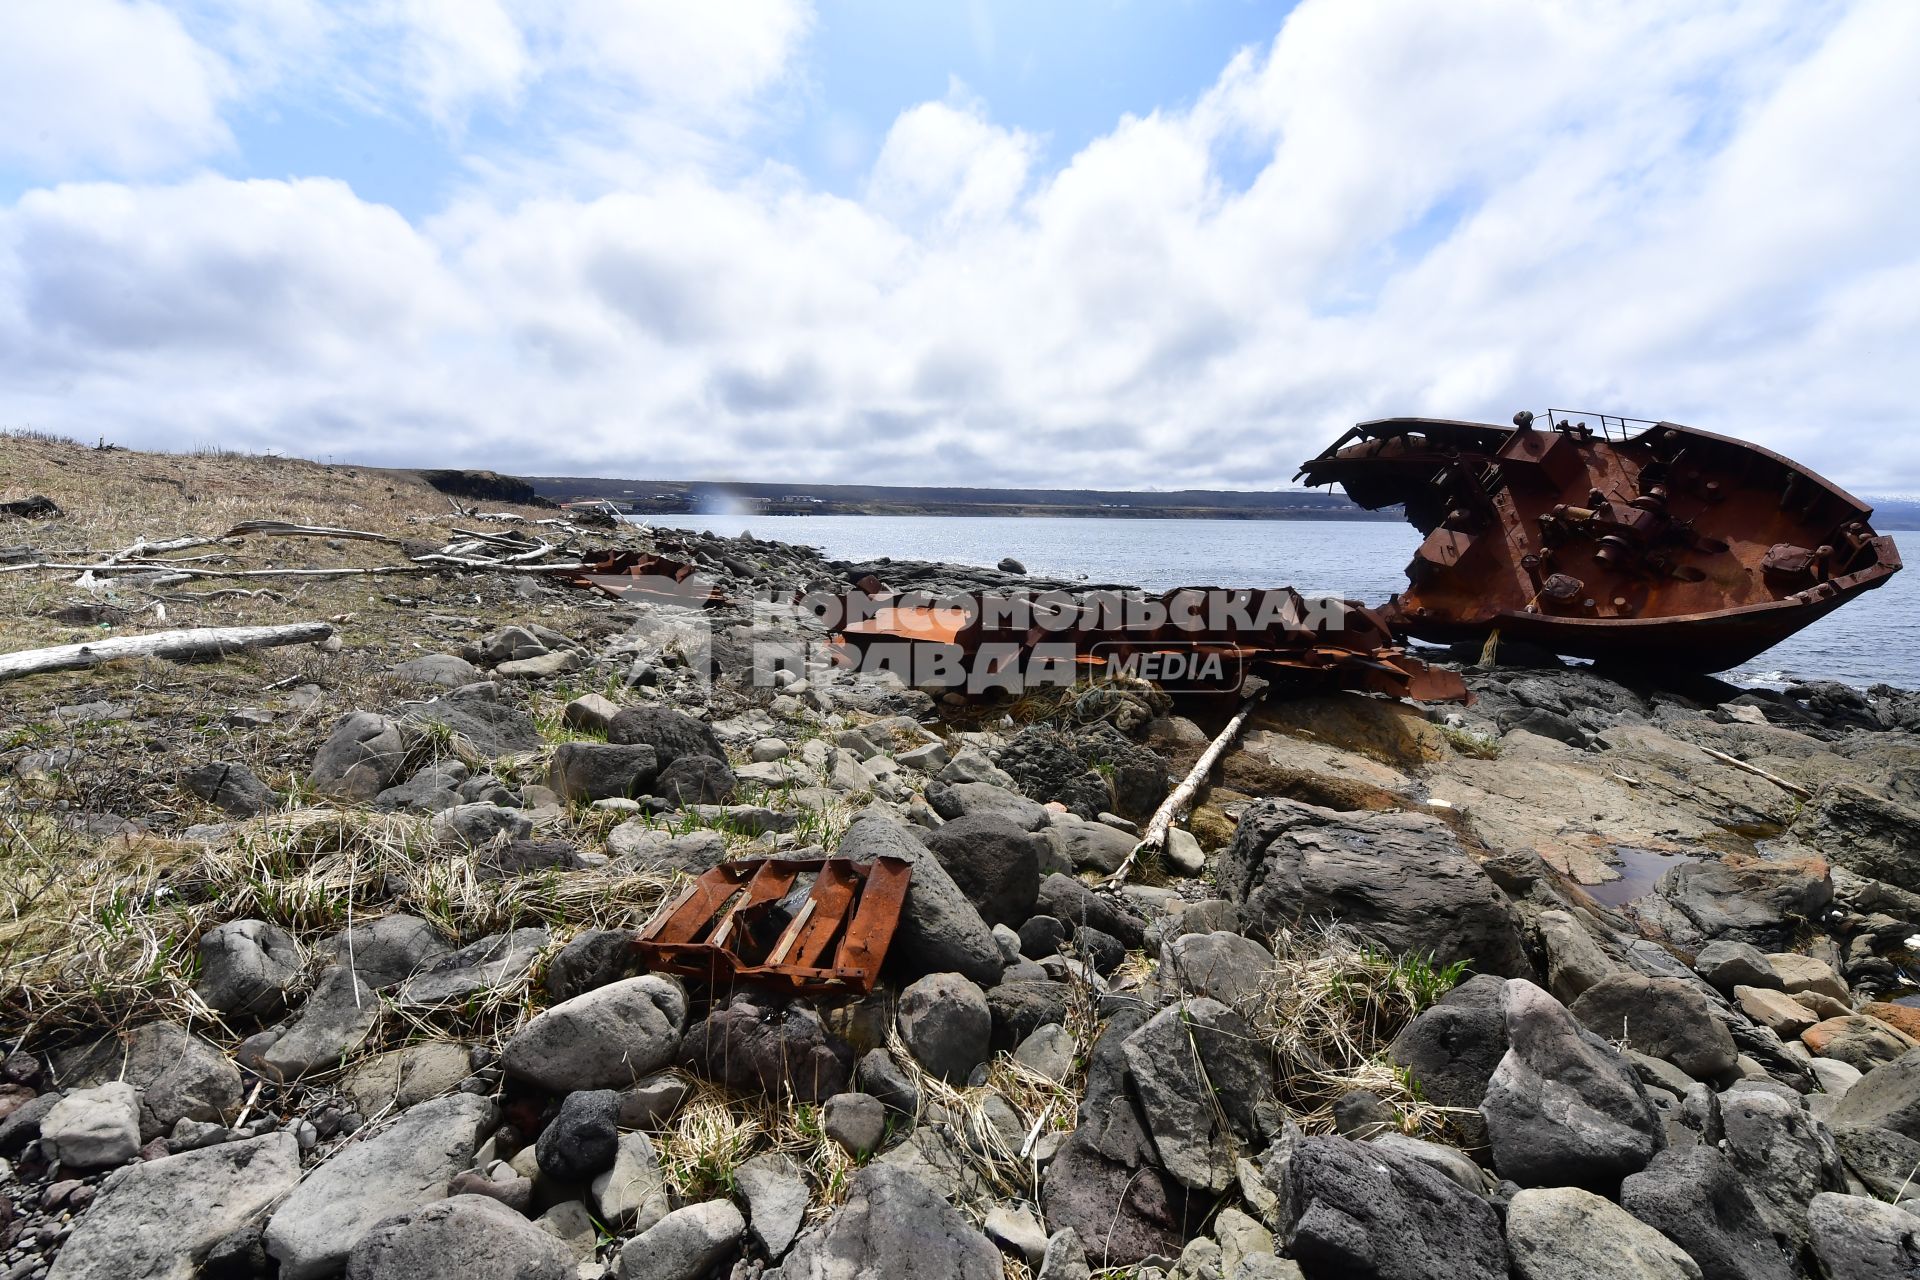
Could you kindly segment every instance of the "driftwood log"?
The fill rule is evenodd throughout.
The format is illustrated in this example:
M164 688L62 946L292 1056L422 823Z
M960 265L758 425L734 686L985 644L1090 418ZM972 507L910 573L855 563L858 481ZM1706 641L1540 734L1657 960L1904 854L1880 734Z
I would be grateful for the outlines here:
M1187 775L1153 814L1140 840L1114 872L1100 883L1111 886L1125 885L1137 861L1143 853L1157 854L1164 848L1170 827L1185 811L1217 761L1239 735L1247 719L1264 697L1263 691L1246 700L1199 758Z
M322 641L333 635L335 629L326 622L305 622L286 625L196 628L121 637L0 655L0 681L41 673L84 668L120 658L150 656L174 660L209 658L243 650Z

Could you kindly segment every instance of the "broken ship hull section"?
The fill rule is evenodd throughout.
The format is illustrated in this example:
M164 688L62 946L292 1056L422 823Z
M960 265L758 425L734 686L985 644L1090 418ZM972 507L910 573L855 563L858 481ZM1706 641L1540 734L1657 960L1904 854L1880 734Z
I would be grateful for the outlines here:
M1364 508L1404 505L1408 521L1428 535L1408 567L1409 587L1385 610L1397 633L1436 643L1479 643L1495 633L1573 656L1694 673L1719 672L1747 661L1858 595L1882 584L1902 566L1892 539L1872 532L1869 506L1818 475L1761 446L1685 427L1555 411L1544 428L1522 413L1516 427L1407 417L1360 424L1300 470L1310 484L1340 484Z

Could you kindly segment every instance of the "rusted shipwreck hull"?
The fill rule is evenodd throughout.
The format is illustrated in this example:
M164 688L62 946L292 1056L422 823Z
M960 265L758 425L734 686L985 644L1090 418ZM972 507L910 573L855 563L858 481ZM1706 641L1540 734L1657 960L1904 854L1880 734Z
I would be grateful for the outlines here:
M1710 673L1739 665L1888 578L1902 566L1894 541L1870 528L1871 508L1815 473L1763 447L1675 424L1555 410L1545 420L1517 413L1514 427L1438 419L1398 418L1361 423L1303 466L1297 476L1312 485L1337 484L1362 508L1404 505L1406 519L1427 536L1407 568L1410 586L1383 611L1395 634L1438 643L1481 642L1494 633L1564 654L1688 673Z
M975 693L1107 675L1133 675L1188 693L1236 693L1254 676L1280 695L1341 687L1425 701L1471 702L1473 698L1457 673L1429 665L1405 651L1380 613L1354 601L1310 600L1289 588L1267 590L1185 587L1161 595L980 593L933 598L917 594L895 596L872 584L841 599L838 635L852 663L892 667L915 685L942 682Z

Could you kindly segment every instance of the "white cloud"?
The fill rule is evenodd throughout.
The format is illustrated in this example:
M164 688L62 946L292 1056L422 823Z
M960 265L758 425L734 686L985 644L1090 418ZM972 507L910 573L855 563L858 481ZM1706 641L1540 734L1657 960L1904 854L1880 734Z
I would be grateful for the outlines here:
M796 0L733 0L720 4L688 4L678 0L516 0L516 10L546 45L546 62L552 72L579 71L624 83L643 92L654 105L682 111L723 112L764 92L788 72L797 44L811 27L811 7Z
M521 30L499 0L399 0L395 23L403 33L402 73L408 88L418 96L429 116L442 125L459 125L476 106L489 105L509 110L518 100L528 80L535 74Z
M0 163L16 163L35 174L105 171L116 174L155 172L217 152L231 141L219 114L220 99L229 89L229 75L223 63L195 42L172 13L150 0L9 0L0 10Z
M741 164L742 119L791 78L806 9L501 1L517 38L478 52L448 45L442 90L416 90L446 113L504 109L595 122L585 137L474 158L481 179L440 215L411 225L333 182L67 186L28 194L0 220L0 418L154 444L220 437L384 461L464 461L531 471L1137 486L1271 487L1352 420L1402 411L1497 419L1549 401L1690 422L1761 439L1866 491L1920 491L1920 447L1897 433L1920 390L1920 245L1910 233L1920 185L1920 11L1907 3L1541 6L1519 0L1363 5L1307 0L1268 47L1243 53L1189 109L1125 118L1054 172L1039 172L1036 142L960 91L901 113L857 199L826 194L776 164Z
M946 234L1006 219L1023 190L1038 149L1036 140L1019 131L996 127L986 118L985 105L967 96L963 86L954 83L948 101L923 103L899 115L884 141L869 180L867 201L903 227Z

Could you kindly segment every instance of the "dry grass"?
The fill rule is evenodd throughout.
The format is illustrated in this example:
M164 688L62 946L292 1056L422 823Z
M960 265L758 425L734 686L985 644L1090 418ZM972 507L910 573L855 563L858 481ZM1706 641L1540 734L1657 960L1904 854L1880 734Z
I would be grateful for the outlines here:
M498 625L534 620L582 636L611 626L605 604L586 593L554 594L502 575L454 572L372 578L265 580L266 589L238 595L218 579L157 588L115 577L86 590L70 572L0 572L0 652L183 626L264 624L326 618L338 626L340 652L303 648L250 652L192 667L142 659L0 683L0 1027L23 1015L31 1025L93 1016L110 1028L137 1010L183 1012L193 944L205 925L237 914L261 914L305 934L337 927L348 911L417 910L463 939L513 920L589 920L650 898L652 888L585 877L571 884L480 881L468 860L428 852L421 822L381 815L300 815L247 824L216 849L146 837L101 839L76 828L80 814L129 814L162 831L226 818L179 785L184 771L207 760L238 761L300 804L314 750L337 716L354 707L388 709L423 692L386 674L394 662L423 653L450 652ZM35 559L85 563L142 541L219 534L241 521L258 519L359 529L438 547L473 523L414 474L209 450L177 455L100 450L34 433L0 433L0 500L44 493L64 510L57 520L0 522L0 546L31 546ZM179 553L221 568L329 568L401 563L403 548L357 540L258 537ZM47 615L76 602L118 609L107 625L72 625ZM71 752L61 768L16 776L38 752ZM105 702L118 708L115 719L76 719L62 708ZM229 719L247 707L274 713L266 726ZM603 814L580 822L583 838L604 836ZM485 503L532 519L554 513ZM557 705L532 708L557 724Z
M0 983L7 1018L49 1039L68 1031L94 1034L158 1017L219 1029L230 1040L238 1037L193 995L199 936L216 922L245 917L268 919L311 947L359 921L398 911L420 915L452 938L469 939L535 923L554 927L562 937L589 927L634 927L656 908L671 882L661 875L587 871L494 879L481 874L477 854L436 846L422 817L306 808L253 821L214 847L145 837L92 840L76 837L50 815L0 814ZM448 1013L391 1020L402 1039L443 1033L447 1019L469 1040L496 1041L526 1014L524 985Z
M1461 977L1460 966L1436 969L1422 957L1392 957L1368 944L1351 930L1331 923L1283 932L1273 940L1274 969L1252 1022L1258 1035L1270 1046L1278 1068L1282 1102L1309 1133L1333 1130L1332 1104L1343 1094L1361 1089L1373 1092L1394 1108L1403 1132L1427 1137L1442 1136L1449 1110L1422 1100L1417 1081L1388 1060L1386 1050L1400 1030Z

